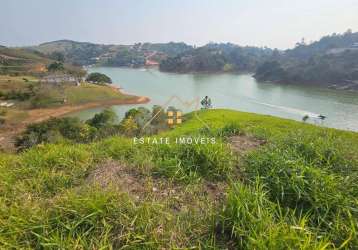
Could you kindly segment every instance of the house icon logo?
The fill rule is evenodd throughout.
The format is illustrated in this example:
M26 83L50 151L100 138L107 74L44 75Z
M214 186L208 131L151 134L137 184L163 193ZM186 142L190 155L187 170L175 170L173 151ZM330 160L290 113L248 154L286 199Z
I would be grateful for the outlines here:
M169 105L175 101L179 102L182 105L186 108L190 108L194 109L194 115L196 119L200 121L203 125L205 128L210 129L209 125L204 121L200 118L197 111L199 110L200 106L200 100L198 96L194 99L190 101L186 101L175 95L172 95L162 106L161 104L161 109L157 111L151 119L143 126L142 130L143 130L155 120L160 114L166 110ZM181 111L168 111L166 115L167 115L167 124L170 126L178 125L182 123L183 121L183 115Z
M167 123L169 126L178 125L176 124L181 124L182 122L182 112L180 111L168 111L167 114L168 120L167 118Z

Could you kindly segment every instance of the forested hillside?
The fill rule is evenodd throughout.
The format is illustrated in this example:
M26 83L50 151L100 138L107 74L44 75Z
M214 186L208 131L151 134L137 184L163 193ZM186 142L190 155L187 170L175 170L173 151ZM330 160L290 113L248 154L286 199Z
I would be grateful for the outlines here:
M217 44L211 43L204 46L186 52L174 57L170 57L167 59L162 61L160 65L160 70L171 72L180 72L182 73L191 72L251 72L255 70L258 64L271 56L272 50L267 48L247 47L241 47L230 43L224 44Z
M257 68L255 78L261 81L267 81L283 83L317 84L327 86L351 89L358 89L358 33L347 32L343 34L334 34L324 37L318 41L307 45L304 40L296 45L295 49L287 50L281 53L277 51L268 59Z
M154 63L159 64L162 71L182 73L197 72L209 73L228 72L252 72L259 81L266 81L289 84L308 84L321 85L345 89L358 89L358 34L349 30L342 34L334 34L326 36L317 41L308 44L303 40L297 43L295 48L283 51L275 49L252 47L244 47L229 43L222 44L210 43L198 48L182 43L137 43L133 45L105 45L70 41L64 40L46 43L29 48L56 60L61 57L67 62L80 65L89 65L139 67Z
M148 58L159 61L168 56L173 56L191 49L192 47L183 43L158 43L154 44L150 43L137 43L133 45L110 45L96 44L84 42L79 42L67 40L61 40L57 41L45 43L28 48L28 49L37 51L47 55L52 58L56 58L59 56L63 56L64 60L70 63L81 65L94 65L92 64L107 66L114 66L139 67L144 66Z
M47 68L50 66L56 66L57 58L51 58L40 52L36 51L30 51L25 49L19 48L9 48L2 46L0 48L0 75L32 75L41 76L50 70L51 72L51 67ZM79 67L77 67L68 63L61 63L60 64L63 71L70 74L80 76L82 76L86 73Z

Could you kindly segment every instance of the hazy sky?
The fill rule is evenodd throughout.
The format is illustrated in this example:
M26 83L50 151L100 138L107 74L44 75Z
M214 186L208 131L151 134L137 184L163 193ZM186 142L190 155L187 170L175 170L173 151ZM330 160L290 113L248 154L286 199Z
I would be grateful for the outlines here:
M291 47L304 36L307 41L319 39L321 36L337 32L341 33L350 28L354 31L358 31L358 0L55 0L0 0L0 44L10 46L31 45L54 40L65 39L98 43L131 44L137 42L158 42L183 41L192 44L200 45L210 42L230 42L242 45L252 45L285 48Z

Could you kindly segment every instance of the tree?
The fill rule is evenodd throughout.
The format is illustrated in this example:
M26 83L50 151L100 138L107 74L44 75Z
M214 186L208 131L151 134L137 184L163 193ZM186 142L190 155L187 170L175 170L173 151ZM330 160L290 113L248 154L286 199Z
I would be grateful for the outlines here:
M133 117L130 116L130 117L123 119L120 124L121 130L124 135L129 136L133 136L137 134L139 129L137 124L133 118Z
M108 126L113 125L118 119L118 118L115 112L109 109L107 109L102 112L98 114L95 114L95 116L93 118L86 121L87 124L98 129Z
M64 140L65 139L71 140L77 142L87 142L91 141L94 137L94 128L89 128L86 124L82 123L79 119L75 118L66 117L64 118L53 118L46 121L34 124L30 124L22 134L16 138L15 146L20 150L23 150L42 143L56 143Z
M105 84L103 83L111 84L112 82L111 78L106 75L101 73L96 72L94 73L89 74L87 78L86 77L86 81L98 84Z
M52 63L47 66L47 70L52 72L55 71L62 71L64 70L64 66L62 62L54 62Z
M48 56L52 59L58 62L62 62L62 64L65 60L65 57L63 53L56 51L52 53Z

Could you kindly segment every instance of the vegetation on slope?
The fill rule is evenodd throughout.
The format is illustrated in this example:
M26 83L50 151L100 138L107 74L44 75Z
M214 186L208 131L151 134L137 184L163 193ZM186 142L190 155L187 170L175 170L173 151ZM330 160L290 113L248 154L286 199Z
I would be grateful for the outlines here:
M170 57L162 61L159 68L163 71L184 73L191 72L250 72L254 71L259 63L267 58L271 55L272 51L268 48L263 49L255 47L242 47L230 43L226 44L209 44L180 54L174 57Z
M13 148L12 138L16 132L20 132L27 125L32 122L39 121L53 117L62 116L70 112L77 111L81 109L110 104L127 103L132 103L137 101L139 97L124 94L110 86L85 83L81 83L78 87L71 84L64 83L60 84L42 83L36 78L31 76L0 76L0 102L11 105L11 107L0 107L0 137L2 139L0 148L11 149ZM4 137L9 143L4 142Z
M67 62L79 65L93 65L93 64L109 66L116 66L139 67L144 66L148 55L152 55L156 54L155 59L157 60L161 60L167 56L174 56L187 50L190 50L192 47L183 43L139 43L132 45L107 45L73 41L67 40L59 40L38 45L28 48L31 50L37 51L47 55L52 58L58 58L59 56Z
M186 51L176 56L169 57L160 63L160 69L164 71L185 73L190 72L255 72L255 78L261 81L267 81L280 83L315 84L340 88L353 89L358 89L358 33L353 33L349 30L343 34L334 34L324 37L318 41L308 44L304 41L297 43L295 48L282 51L276 49L272 50L267 48L243 47L231 44L210 44L191 50Z
M98 84L108 84L112 83L112 82L111 78L104 74L95 72L88 75L86 79L87 82L92 82Z
M37 78L29 76L21 76L17 77L9 76L0 76L0 100L3 100L15 103L15 108L23 109L44 108L52 107L67 104L81 104L90 102L101 101L120 100L130 96L125 95L118 91L108 86L95 84L83 83L79 86L75 86L72 84L64 83L60 84L42 83Z
M296 48L283 51L275 49L252 47L244 47L228 43L216 44L212 43L197 48L181 43L165 43L161 44L139 43L132 45L103 45L63 40L42 44L29 49L45 54L51 58L79 65L93 65L139 67L144 66L148 59L159 62L161 71L186 73L191 72L204 72L208 73L225 72L254 72L257 80L281 83L314 84L350 89L358 89L358 34L349 30L342 34L334 34L324 37L318 41L307 44L304 40L296 44Z
M259 80L264 81L269 81L283 83L292 83L321 84L319 85L342 87L353 89L358 89L358 33L347 32L343 34L334 34L330 36L326 36L319 40L310 44L306 44L305 41L298 43L294 49L285 51L282 53L277 52L273 54L271 58L264 62L257 68L255 77Z
M132 249L189 248L220 249L224 248L257 249L321 249L346 248L353 249L358 245L357 228L357 199L358 137L357 133L328 129L272 117L225 110L200 111L199 115L210 127L210 131L196 118L194 113L187 115L185 124L158 135L172 138L186 136L215 136L217 144L194 145L134 144L132 140L121 137L115 137L91 144L72 144L41 145L17 155L1 154L0 159L0 244L2 248L46 248L81 249L128 248ZM251 151L234 151L227 143L232 136L266 141L264 145Z
M17 76L26 75L41 76L45 75L47 71L60 70L66 73L78 76L82 76L86 73L80 68L69 64L63 64L52 59L37 51L31 51L24 49L18 48L14 48L0 47L0 75L8 75Z

